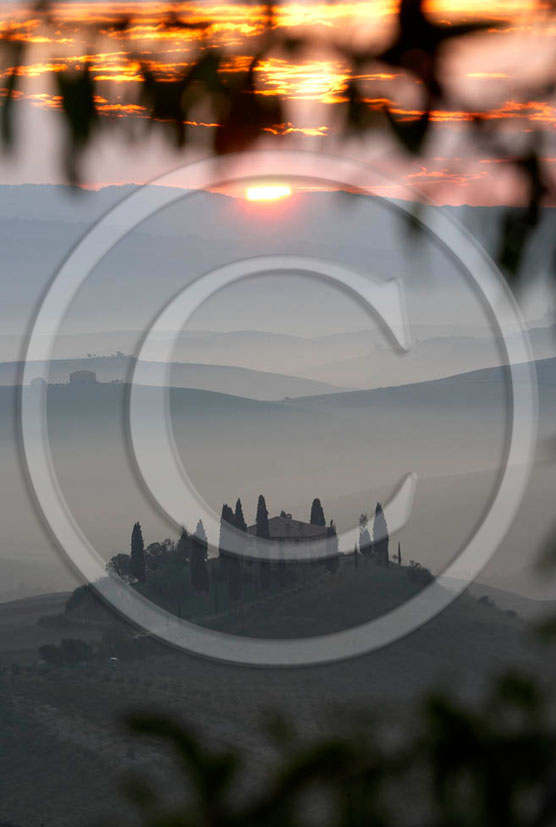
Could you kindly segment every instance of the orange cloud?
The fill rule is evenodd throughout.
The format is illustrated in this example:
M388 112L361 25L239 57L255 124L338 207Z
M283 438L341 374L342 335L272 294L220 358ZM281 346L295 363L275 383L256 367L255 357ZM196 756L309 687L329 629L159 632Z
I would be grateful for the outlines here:
M423 166L418 172L407 174L406 179L411 182L418 182L420 186L421 184L434 185L444 185L448 184L465 185L480 178L484 177L488 174L484 171L476 173L463 173L445 168L437 170L431 170Z
M205 2L194 0L181 9L182 20L194 25L210 19L209 30L183 28L170 20L177 8L169 2L152 3L132 2L117 3L70 0L52 7L56 26L48 30L38 15L6 3L0 6L0 25L9 36L29 44L27 63L18 69L18 74L27 79L25 99L39 106L58 107L57 98L46 91L48 77L88 61L105 98L98 104L102 114L118 116L144 114L143 107L133 103L121 103L120 98L128 95L130 84L141 83L140 61L145 61L162 80L172 80L183 74L197 51L196 44L204 37L229 50L221 69L230 75L246 70L253 54L251 38L261 33L268 23L265 3ZM279 95L287 100L328 105L345 102L345 86L350 77L350 65L339 56L329 55L324 48L310 57L301 59L269 54L256 66L257 92L262 95ZM337 40L349 40L377 23L391 25L400 0L365 0L341 3L295 0L278 5L275 11L274 25L302 31L330 31ZM447 24L469 18L493 17L510 23L506 30L532 25L538 0L493 0L486 6L482 0L429 0L426 6L429 13ZM555 107L548 101L505 101L500 97L501 103L487 113L435 109L431 119L438 125L468 122L479 114L488 119L555 124ZM356 75L369 95L366 102L371 109L380 110L386 103L401 120L419 118L420 110L397 104L394 83L400 76L396 72L377 71ZM270 130L278 134L298 133L313 136L325 135L329 129L325 110L312 115L313 124L301 126L288 122ZM468 71L466 77L473 79L505 80L506 72ZM99 52L86 43L90 25L100 26L104 35L98 40ZM125 48L119 41L129 39L138 59L128 60ZM129 16L130 24L126 30L118 29L115 24L124 16ZM210 128L214 123L191 123ZM56 44L57 55L46 46ZM6 77L11 69L5 68L1 76ZM376 82L381 84L379 91L372 87Z
M258 76L265 87L262 91L266 94L277 94L281 96L304 100L316 100L326 103L333 103L338 101L349 76L348 64L338 61L324 60L306 61L295 63L279 58L269 58L261 62L257 68Z
M507 73L501 72L467 72L466 77L474 79L504 79L508 77Z

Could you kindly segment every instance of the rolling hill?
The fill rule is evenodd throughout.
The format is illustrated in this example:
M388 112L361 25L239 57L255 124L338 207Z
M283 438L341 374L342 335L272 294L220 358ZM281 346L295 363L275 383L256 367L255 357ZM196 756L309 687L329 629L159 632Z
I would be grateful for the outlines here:
M438 572L467 538L480 518L495 486L505 449L506 391L502 369L487 369L450 378L400 387L324 395L271 402L195 389L175 388L169 393L174 434L180 456L199 492L218 514L223 503L242 498L248 521L253 521L257 496L263 491L272 514L283 509L306 520L313 496L320 496L328 519L334 518L340 532L355 525L361 512L371 513L377 500L386 502L402 477L411 470L418 475L417 492L410 520L399 536L405 557L419 560ZM55 467L70 509L97 549L107 558L127 548L130 526L139 518L148 541L175 535L176 528L168 523L146 495L130 456L126 433L126 385L99 384L90 386L54 385L48 390L49 433ZM62 579L61 566L30 503L17 445L15 388L1 387L0 392L0 460L5 471L0 482L0 506L5 544L4 557L57 568ZM523 575L549 528L554 467L541 461L534 467L530 491L514 528L488 571L489 584L513 591L538 590ZM541 436L539 459L547 459L556 401L556 359L538 362ZM183 523L194 527L200 514L183 514ZM62 588L67 588L68 576L64 569ZM118 498L108 494L116 487Z
M324 382L230 365L221 365L174 362L170 364L170 383L173 387L205 390L263 400L271 400L315 394L323 394L346 390ZM112 356L52 360L49 365L48 381L54 384L66 384L72 372L86 369L96 373L97 381L101 383L129 381L133 369L136 362L135 358L121 354ZM23 362L0 362L0 385L10 386L20 384L22 375ZM162 363L144 363L143 367L148 371L147 378L152 375L152 380L149 384L155 385ZM33 370L34 364L29 361L29 368Z

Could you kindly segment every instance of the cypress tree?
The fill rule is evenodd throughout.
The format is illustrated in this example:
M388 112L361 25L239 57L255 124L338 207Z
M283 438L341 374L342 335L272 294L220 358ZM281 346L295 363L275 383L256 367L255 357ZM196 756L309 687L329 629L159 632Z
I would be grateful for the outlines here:
M372 549L372 543L368 527L368 518L367 514L361 514L359 520L359 550L362 556L366 558L370 556Z
M313 501L311 508L310 521L311 524L320 526L324 527L326 523L324 512L320 499L316 498Z
M225 571L230 557L234 553L234 543L235 537L234 532L230 530L230 526L235 526L235 518L234 513L228 505L224 504L222 508L220 524L220 532L219 553L220 563Z
M359 563L359 553L358 548L356 543L354 546L354 553L353 551L354 557L354 567L358 569Z
M236 533L233 528L235 524L235 514L227 504L223 504L220 526L219 561L227 582L228 593L231 600L238 600L241 594L240 567L240 560L236 553L237 541Z
M259 538L269 540L270 536L268 516L268 512L264 496L260 494L258 500L256 518L256 537ZM261 586L263 590L269 590L271 585L271 562L266 560L261 560L259 564L260 578Z
M235 525L237 529L243 532L247 532L247 525L244 517L241 499L238 498L236 502L235 511Z
M130 569L133 579L141 583L146 582L146 569L144 543L140 523L136 522L133 527L131 538L131 546Z
M326 548L327 555L326 560L326 566L331 573L336 573L339 566L339 543L336 528L333 520L332 519L328 528L327 527Z
M402 563L401 550L401 546L400 542L398 542L397 555L397 562L400 567Z
M373 549L378 563L386 568L389 564L389 537L387 525L383 510L381 504L377 503L375 511L373 530Z
M228 590L231 601L237 601L241 599L242 589L242 554L244 553L247 540L247 525L244 516L241 500L238 498L236 502L234 517L234 522L236 530L234 541L234 546L236 554L229 562Z
M257 506L256 519L256 536L262 538L269 539L270 537L268 515L265 499L263 495L259 495Z
M310 517L310 524L321 527L326 527L326 522L323 508L319 498L315 498L312 503ZM315 567L319 565L319 554L317 554L316 559L312 560L310 564ZM327 539L324 540L325 546L325 555L327 546L326 547Z
M179 562L184 564L189 561L190 551L190 539L187 531L184 526L182 528L180 537L176 546L176 557Z
M190 573L192 589L196 592L209 594L209 581L207 561L207 555L208 547L206 533L201 519L199 520L195 533L191 538L190 549Z

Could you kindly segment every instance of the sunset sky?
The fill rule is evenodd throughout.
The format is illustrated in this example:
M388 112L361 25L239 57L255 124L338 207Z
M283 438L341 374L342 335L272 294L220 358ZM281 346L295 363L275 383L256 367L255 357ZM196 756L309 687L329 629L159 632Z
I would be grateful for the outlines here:
M341 57L341 45L376 49L387 45L395 32L397 3L385 1L345 3L287 2L277 8L274 23L294 36L310 34L315 45L301 56L273 53L261 61L256 71L258 95L280 95L286 104L286 121L264 141L273 146L324 150L383 165L407 184L421 188L441 203L506 203L516 192L515 173L504 165L504 158L478 153L467 140L469 122L476 112L502 123L517 148L533 128L545 135L545 154L556 164L554 141L556 118L555 100L547 93L531 101L528 90L553 67L556 25L541 4L524 0L485 2L436 0L426 8L432 20L446 24L487 18L501 27L454 42L443 58L442 77L458 106L433 111L434 128L422 160L407 158L380 139L346 140L337 131L337 111L346 103L345 86L350 72L348 62ZM231 75L245 69L264 31L265 6L238 2L190 3L186 5L147 3L63 2L54 8L54 24L48 27L22 3L0 5L1 28L26 45L16 112L24 133L17 157L1 165L4 183L62 181L59 166L59 101L55 86L56 73L90 63L97 86L97 105L106 120L119 116L138 122L145 119L145 109L137 100L142 60L162 79L173 80L195 60L204 44L216 45L226 52L225 71ZM206 136L215 126L200 109L189 130L190 149L178 155L156 136L131 147L107 132L97 141L86 159L86 183L96 187L111 183L145 182L187 159L207 154ZM399 118L412 118L420 113L421 89L410 77L378 63L359 75L369 108L379 111L387 101ZM207 29L194 29L167 25L172 11L180 22L210 21ZM123 14L132 20L125 34L113 26ZM11 68L4 54L2 77L6 78Z

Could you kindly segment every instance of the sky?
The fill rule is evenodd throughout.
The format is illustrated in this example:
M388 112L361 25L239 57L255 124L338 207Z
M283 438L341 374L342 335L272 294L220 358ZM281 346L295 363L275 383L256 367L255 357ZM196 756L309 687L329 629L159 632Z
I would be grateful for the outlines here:
M397 3L386 0L346 3L283 2L276 10L276 24L296 38L310 33L315 46L299 56L271 52L255 70L257 95L280 95L285 105L284 124L263 139L262 145L322 150L377 164L407 185L423 191L438 203L475 204L507 203L519 193L519 183L503 157L492 157L471 147L467 139L470 117L485 110L519 148L533 128L543 133L549 165L556 163L556 150L553 146L556 109L548 91L533 101L528 97L531 81L539 79L553 62L554 21L548 25L542 4L528 0L484 4L471 0L437 0L426 7L431 19L444 25L487 18L494 25L482 34L459 40L442 59L442 79L462 107L433 110L433 129L423 158L408 158L381 137L361 141L343 138L338 131L337 112L344 104L348 64L341 54L342 46L378 49L388 44L395 32ZM63 2L54 8L54 26L48 27L24 4L0 4L0 26L26 48L20 73L16 112L22 135L16 156L2 161L0 171L2 183L56 183L63 180L60 162L61 129L56 82L57 74L89 62L97 88L97 105L103 123L126 117L126 123L142 131L146 125L144 105L138 101L141 61L162 80L173 80L186 70L207 40L225 51L225 69L230 78L245 69L264 29L265 17L263 5L237 2L193 2L188 4ZM208 138L215 126L203 111L194 107L186 151L177 153L156 133L132 145L110 130L100 134L85 158L84 181L92 188L115 183L146 183L181 162L208 155ZM398 118L412 118L420 112L421 88L400 71L379 64L367 66L358 77L370 109L378 112L387 101ZM191 29L165 23L172 10L181 22L194 23L210 18L208 30ZM124 14L131 20L126 36L113 25ZM3 78L10 76L9 55L4 55ZM126 60L126 49L133 50L134 60ZM93 24L101 28L94 35Z
M408 235L405 214L378 199L327 192L294 192L291 197L272 202L253 202L216 193L196 192L180 194L178 199L131 231L95 266L68 309L60 334L60 356L83 356L89 351L100 353L130 350L129 340L80 344L73 353L65 337L87 332L142 331L153 322L155 314L190 281L229 262L271 255L303 256L336 263L382 281L394 277L402 280L415 340L443 335L492 336L491 324L461 266L437 244ZM17 359L41 297L69 251L97 219L132 191L131 187L92 190L70 197L63 187L44 186L4 187L0 187L0 241L11 277L0 281L0 359ZM201 307L187 323L188 330L263 330L305 337L369 329L377 325L356 301L319 279L279 272L253 278L220 291ZM554 299L547 297L541 250L549 245L551 226L543 221L535 258L528 263L529 289L522 297L523 312L530 325L550 324L546 314ZM458 212L481 243L487 244L495 215L478 215L471 209ZM153 195L153 208L161 188L149 188L141 192ZM382 333L376 341L386 344Z

